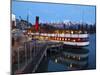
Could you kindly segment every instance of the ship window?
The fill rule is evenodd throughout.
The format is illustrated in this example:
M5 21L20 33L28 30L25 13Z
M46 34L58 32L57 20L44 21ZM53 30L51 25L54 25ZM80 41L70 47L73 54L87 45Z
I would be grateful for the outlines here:
M64 38L61 39L64 41Z
M77 58L80 60L80 57Z
M75 56L72 57L75 58Z
M72 67L72 64L70 64L70 67Z
M76 39L79 41L80 41L80 38Z
M71 31L71 34L73 34L73 31Z
M73 42L77 41L75 40L74 38Z
M56 36L56 40L59 40L58 36L57 38Z
M68 38L68 41L70 41L70 38Z
M86 38L83 38L82 41L88 41L90 39Z
M78 32L79 31L75 31L76 35Z
M67 41L67 38L65 38L65 41Z
M87 31L84 31L85 34L87 34Z
M79 34L83 32L81 31L80 29Z
M61 41L61 38L60 39Z
M69 54L67 57L70 58Z

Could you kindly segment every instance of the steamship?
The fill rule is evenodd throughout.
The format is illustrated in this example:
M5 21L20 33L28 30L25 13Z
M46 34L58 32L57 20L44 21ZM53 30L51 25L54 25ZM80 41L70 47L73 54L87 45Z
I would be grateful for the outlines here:
M84 47L89 45L89 33L88 35L87 31L79 30L63 30L65 29L62 30L56 29L51 32L50 33L47 29L46 31L46 27L43 31L42 27L41 29L39 25L40 25L39 22L39 18L40 17L36 16L35 26L34 24L33 27L31 27L28 31L27 29L27 34L30 35L31 35L32 39L36 38L40 40L46 40L54 42L61 42L65 44L63 45L66 45L70 47L70 46L79 47ZM14 15L13 22L15 22L16 24L15 17Z
M82 69L86 68L88 66L88 62L89 50L85 48L79 49L72 49L68 48L70 49L59 51L61 52L54 52L48 53L48 55L52 61L55 61L53 62L58 63L64 65L68 67L68 70L71 70Z
M55 33L33 33L31 34L36 36L34 37L39 37L39 39L43 40L47 40L55 42L62 42L66 45L73 46L77 46L81 47L84 46L88 46L89 44L89 40L88 35L85 31L85 33L82 33L82 31L72 31L74 30L70 31L69 30L65 31L69 33L61 33L63 34ZM76 32L78 33L75 33Z
M65 45L70 47L74 46L72 47L82 47L90 45L89 44L89 33L88 35L87 31L83 30L70 30L72 29L68 30L64 29L60 30L61 29L55 29L51 31L51 32L47 30L43 31L40 30L43 28L39 28L39 18L37 15L35 25L35 29L37 32L31 34L34 35L36 35L34 36L38 38L38 36L40 40L47 40L55 42L63 42L64 44ZM38 32L39 30L41 32Z

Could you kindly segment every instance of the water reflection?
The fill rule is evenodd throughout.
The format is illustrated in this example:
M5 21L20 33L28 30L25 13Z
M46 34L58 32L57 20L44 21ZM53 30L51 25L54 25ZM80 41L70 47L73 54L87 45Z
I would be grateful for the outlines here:
M59 52L53 52L53 51L48 54L50 59L56 63L58 63L63 65L69 68L67 69L70 70L76 69L74 70L85 69L88 65L88 56L89 50L84 48L80 48L82 49L64 49Z
M75 70L79 70L86 69L88 66L88 60L89 50L85 48L77 49L66 49L58 50L57 48L57 51L54 47L54 49L51 50L51 49L48 50L47 57L45 57L38 69L37 72L49 72L64 71Z

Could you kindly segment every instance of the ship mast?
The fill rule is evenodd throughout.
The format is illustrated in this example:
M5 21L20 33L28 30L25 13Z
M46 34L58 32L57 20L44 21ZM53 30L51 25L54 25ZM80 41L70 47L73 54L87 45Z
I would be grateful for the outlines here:
M29 13L28 11L27 18L27 26L28 28L29 20Z

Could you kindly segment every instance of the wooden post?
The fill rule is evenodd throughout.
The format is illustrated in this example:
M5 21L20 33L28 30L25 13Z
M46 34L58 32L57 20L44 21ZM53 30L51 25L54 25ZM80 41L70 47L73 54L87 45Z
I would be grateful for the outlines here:
M25 51L25 62L27 65L27 48L26 47L27 43L25 41L24 46L25 50L24 48Z
M20 58L19 54L20 56L19 51L20 48L18 48L17 53L18 51L17 55L18 59L18 71L20 67Z
M32 42L30 42L30 59L32 59Z

